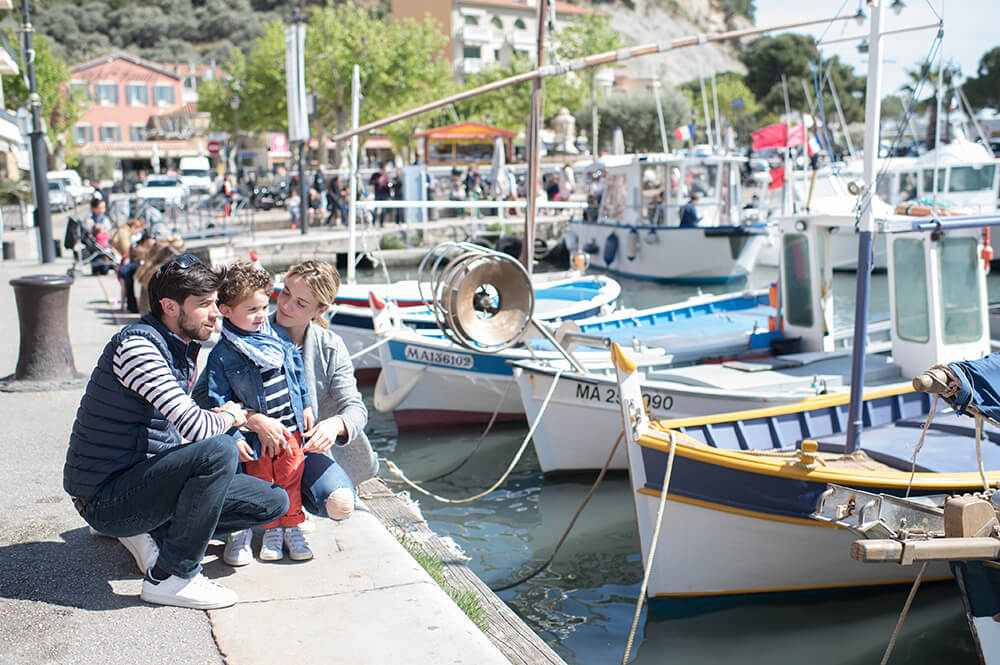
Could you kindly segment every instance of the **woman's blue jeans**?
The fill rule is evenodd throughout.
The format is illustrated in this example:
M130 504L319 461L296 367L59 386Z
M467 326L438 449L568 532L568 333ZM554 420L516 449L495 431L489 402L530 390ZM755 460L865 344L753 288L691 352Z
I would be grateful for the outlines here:
M303 507L311 513L325 517L329 517L326 508L326 501L336 489L349 488L354 495L353 483L343 468L326 453L306 453L301 488Z
M166 452L144 460L107 480L81 510L82 515L91 526L108 536L127 537L149 532L161 549L157 564L164 571L182 578L192 578L198 573L209 541L216 532L226 533L269 523L287 511L290 501L284 488L244 474L237 474L238 452L233 436L223 434L200 441L178 446Z

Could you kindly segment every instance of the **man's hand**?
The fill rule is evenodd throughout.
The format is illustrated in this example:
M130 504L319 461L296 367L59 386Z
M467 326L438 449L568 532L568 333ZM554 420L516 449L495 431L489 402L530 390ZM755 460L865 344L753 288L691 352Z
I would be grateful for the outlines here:
M254 413L248 419L246 423L249 428L257 434L261 444L261 457L272 457L280 453L286 444L286 436L291 434L279 421L259 413Z
M327 451L336 441L338 437L347 434L346 424L341 416L334 416L318 423L302 435L306 441L303 447L303 452L314 452L318 453Z
M233 427L241 427L247 423L247 416L245 411L239 403L230 401L220 407L216 408L218 412L225 412L230 414L234 419Z

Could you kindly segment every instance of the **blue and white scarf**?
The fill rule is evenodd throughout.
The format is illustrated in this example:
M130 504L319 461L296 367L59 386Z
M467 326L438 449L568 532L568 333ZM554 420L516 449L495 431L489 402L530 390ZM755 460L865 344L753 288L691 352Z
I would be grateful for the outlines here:
M222 335L229 341L244 355L262 369L274 369L282 366L285 355L285 345L276 334L271 325L269 320L265 320L259 331L255 332L248 332L240 330L224 318L222 331Z

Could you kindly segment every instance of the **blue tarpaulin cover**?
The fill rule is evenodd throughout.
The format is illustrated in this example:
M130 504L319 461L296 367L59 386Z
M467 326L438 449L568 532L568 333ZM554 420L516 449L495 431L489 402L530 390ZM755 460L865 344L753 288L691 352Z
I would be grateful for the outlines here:
M984 415L995 421L1000 421L1000 353L993 353L981 359L950 363L949 367L953 369L959 377L961 384L959 391L953 398L946 400L959 413L964 414L970 405L977 407Z

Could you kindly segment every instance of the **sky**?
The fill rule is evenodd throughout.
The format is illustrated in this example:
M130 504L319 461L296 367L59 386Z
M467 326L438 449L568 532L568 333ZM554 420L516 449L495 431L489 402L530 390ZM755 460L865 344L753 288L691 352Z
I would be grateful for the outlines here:
M976 76L979 60L985 52L1000 44L1000 32L997 28L1000 11L999 0L906 0L906 6L898 17L887 9L884 31L937 23L935 12L944 18L944 38L940 52L946 61L954 60L967 78ZM905 70L914 68L928 57L935 34L933 29L886 36L884 40L883 94L892 94L907 81ZM853 15L858 11L859 0L759 0L755 0L757 26L762 27L836 15ZM825 39L867 35L871 27L867 20L861 27L852 19L793 31L820 37L826 29ZM821 46L824 57L839 55L841 60L853 66L859 75L867 75L868 57L857 52L857 41Z

